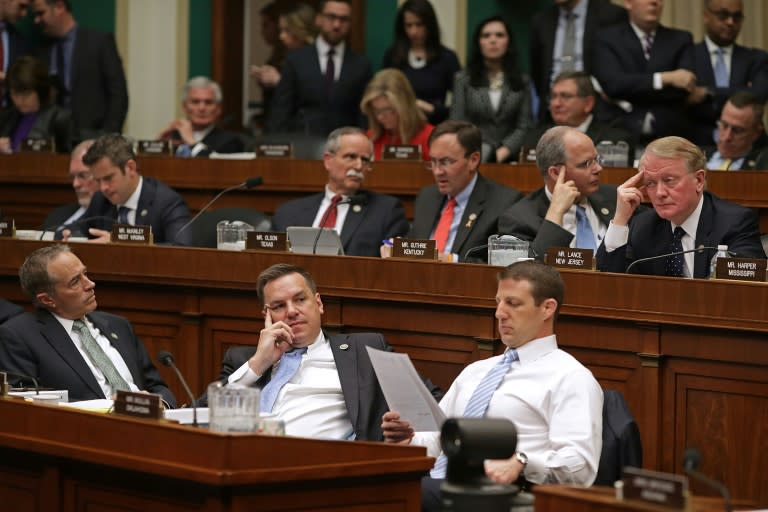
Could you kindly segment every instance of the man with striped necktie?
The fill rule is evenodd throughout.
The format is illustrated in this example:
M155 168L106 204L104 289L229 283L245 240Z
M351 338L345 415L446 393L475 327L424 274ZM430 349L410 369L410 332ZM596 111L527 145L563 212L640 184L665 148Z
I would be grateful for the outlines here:
M563 300L564 286L561 276L552 268L533 260L511 264L499 273L496 316L501 339L506 347L505 354L474 362L462 371L439 404L447 417L465 416L506 418L514 422L518 431L517 453L507 460L485 460L486 476L495 483L564 483L589 486L595 479L602 446L602 390L590 371L569 354L559 349L554 332L554 324ZM440 481L445 475L445 457L441 457L439 432L416 432L393 410L382 416L385 441L426 446L429 454L438 458L430 478L422 480L422 510L440 510Z

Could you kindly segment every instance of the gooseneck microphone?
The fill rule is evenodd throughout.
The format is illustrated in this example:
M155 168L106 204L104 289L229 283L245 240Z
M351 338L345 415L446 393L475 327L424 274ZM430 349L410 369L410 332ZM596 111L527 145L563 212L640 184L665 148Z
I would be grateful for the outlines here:
M625 273L629 274L631 269L635 266L640 263L661 259L668 258L673 256L682 255L694 252L698 252L706 250L718 251L718 247L714 246L709 246L699 245L698 247L693 249L674 252L639 259L635 260L628 265L625 271ZM737 257L737 254L731 251L728 251L729 256Z
M686 474L692 478L719 492L723 498L726 512L732 512L731 498L727 488L724 484L709 477L697 471L701 460L701 455L698 449L690 447L685 450L683 460L683 467Z
M258 186L263 183L263 179L259 176L247 178L243 183L224 189L220 192L202 208L198 212L194 217L179 229L177 234L182 232L192 224L203 213L223 195L229 192L240 189L250 189Z
M318 243L324 228L322 227L327 220L332 210L329 206L320 219L318 231L313 242L311 254L315 255ZM342 199L336 204L337 207L344 204L359 205L365 204L367 200L365 194L358 193Z
M40 389L39 384L36 378L28 375L11 372L4 370L0 370L0 395L7 395L8 386L7 377L8 376L14 377L18 379L31 381L34 386L36 395L39 395L39 391Z
M198 427L197 414L197 406L196 401L185 379L178 368L174 363L174 359L172 354L165 350L160 350L157 355L157 360L162 364L173 369L187 394L190 399L193 410L193 426Z

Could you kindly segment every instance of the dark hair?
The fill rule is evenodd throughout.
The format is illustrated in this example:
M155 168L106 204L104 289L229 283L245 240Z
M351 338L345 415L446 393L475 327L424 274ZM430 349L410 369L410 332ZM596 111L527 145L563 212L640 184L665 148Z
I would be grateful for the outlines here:
M561 276L557 270L541 262L532 260L530 261L522 261L511 264L500 271L497 275L497 281L501 281L505 279L512 279L516 281L524 280L529 282L531 287L531 293L533 297L535 305L539 305L545 300L551 298L557 301L557 307L554 318L556 320L563 302L565 286Z
M257 295L262 304L264 304L264 287L271 282L288 275L296 273L303 277L307 285L313 294L317 291L316 283L310 273L305 269L295 265L280 263L271 266L260 273L257 279Z
M318 7L318 13L322 13L327 3L332 2L340 3L344 3L352 7L352 3L351 0L321 0Z
M488 85L488 78L486 72L485 62L480 47L480 38L483 28L490 23L495 22L501 23L504 27L509 39L507 51L502 58L502 65L505 81L509 84L511 89L515 91L521 90L523 86L522 76L519 67L516 46L512 31L509 26L501 16L492 16L481 21L474 31L471 51L467 66L471 85L477 87Z
M440 136L448 134L455 134L460 144L465 150L465 157L477 152L482 152L482 134L479 128L475 125L467 121L457 120L448 120L436 126L430 135L428 141L430 145Z
M83 156L82 160L85 165L90 166L95 164L103 158L107 158L125 174L125 166L129 160L137 160L131 143L126 138L119 134L108 134L97 138L93 144Z
M587 97L591 96L595 98L596 94L592 82L591 77L589 74L583 71L566 71L561 73L553 80L552 85L567 80L573 80L577 87L577 95L580 97Z
M7 82L8 89L13 92L29 92L33 91L37 93L41 108L49 102L51 90L51 82L47 66L40 60L31 56L22 56L8 69Z
M72 12L72 5L71 0L46 0L47 4L52 7L59 1L63 4L67 12Z
M427 65L434 61L439 55L441 48L441 32L434 8L428 0L407 0L398 9L395 22L395 39L392 49L392 63L394 67L403 68L408 61L408 53L410 49L410 42L405 29L405 13L408 12L417 16L424 25L426 30L426 38L425 42Z
M19 270L19 275L21 287L23 291L34 303L40 305L36 297L38 293L45 292L51 293L54 284L51 280L48 270L48 265L55 257L65 252L71 252L70 247L65 244L55 244L37 249L27 257Z
M730 96L727 101L740 110L749 107L752 109L753 115L753 124L761 124L762 122L764 107L763 102L756 96L754 94L747 91L738 91Z

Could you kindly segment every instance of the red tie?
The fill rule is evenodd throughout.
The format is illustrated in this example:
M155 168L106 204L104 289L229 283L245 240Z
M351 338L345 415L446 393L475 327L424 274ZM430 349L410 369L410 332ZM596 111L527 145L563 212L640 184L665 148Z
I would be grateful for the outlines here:
M320 228L333 228L336 226L337 214L337 206L343 197L337 193L331 200L330 204L322 217L325 219Z
M454 216L454 209L457 204L456 198L450 198L443 209L439 221L435 230L434 237L437 246L438 252L443 253L445 250Z

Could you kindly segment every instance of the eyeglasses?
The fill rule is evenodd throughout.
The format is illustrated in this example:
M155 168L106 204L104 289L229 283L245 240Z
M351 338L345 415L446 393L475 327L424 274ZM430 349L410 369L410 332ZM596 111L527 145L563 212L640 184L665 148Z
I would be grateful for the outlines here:
M743 21L744 15L742 11L735 11L733 12L723 9L716 11L709 9L707 10L719 20L719 21L724 22L731 18L734 23L739 23Z
M331 13L322 13L321 15L326 18L326 20L332 23L337 22L341 24L347 24L351 22L351 16L341 16Z
M425 167L428 171L432 171L435 169L445 169L453 167L459 160L447 157L439 159L432 159L425 163Z
M588 159L578 163L570 166L579 169L591 169L596 164L603 166L605 162L605 158L599 154L594 158ZM554 165L563 165L567 167L568 164L562 162Z
M336 155L334 152L333 154L339 157L343 161L345 165L350 165L354 164L359 160L361 164L360 167L365 170L370 170L372 167L372 160L370 157L357 154L358 153L346 153L342 155Z
M745 127L732 125L723 120L719 120L717 124L720 131L722 132L730 129L732 135L736 137L742 136L746 134L748 129Z
M93 173L89 171L81 171L83 172L70 173L69 175L71 180L73 181L77 179L84 181L89 180L93 178Z

